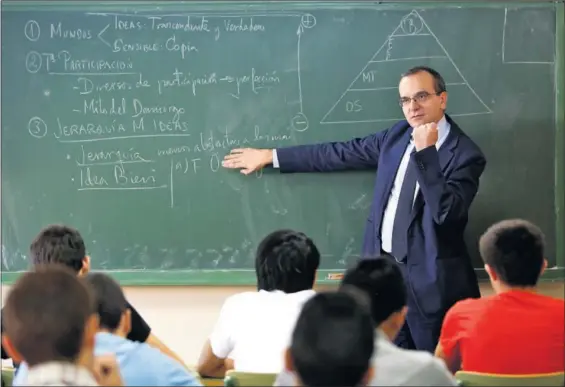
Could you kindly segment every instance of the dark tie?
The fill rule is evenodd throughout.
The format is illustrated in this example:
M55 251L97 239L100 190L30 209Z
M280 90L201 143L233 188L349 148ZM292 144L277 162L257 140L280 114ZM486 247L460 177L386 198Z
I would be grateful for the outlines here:
M394 220L392 236L392 249L391 253L398 262L404 261L407 255L407 237L408 227L410 223L413 204L417 180L416 169L412 162L409 160L402 185ZM414 149L409 156L411 156L415 151Z

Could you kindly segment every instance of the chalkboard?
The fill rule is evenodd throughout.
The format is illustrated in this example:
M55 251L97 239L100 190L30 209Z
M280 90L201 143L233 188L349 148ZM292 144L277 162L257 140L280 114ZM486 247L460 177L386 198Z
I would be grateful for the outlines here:
M546 2L405 3L228 2L144 3L30 3L2 1L2 278L9 282L29 266L27 255L30 241L48 223L66 223L81 230L95 269L107 271L126 284L254 284L254 251L261 238L274 229L290 227L311 235L323 254L319 280L323 282L358 258L374 182L374 171L330 174L281 175L270 169L249 177L220 167L221 158L233 147L272 147L351 138L382 130L403 117L396 98L399 73L415 65L431 65L445 77L449 94L448 112L482 148L489 162L471 213L467 238L477 270L482 266L477 254L477 238L493 221L518 216L540 224L548 238L549 279L563 275L564 193L564 53L563 3Z

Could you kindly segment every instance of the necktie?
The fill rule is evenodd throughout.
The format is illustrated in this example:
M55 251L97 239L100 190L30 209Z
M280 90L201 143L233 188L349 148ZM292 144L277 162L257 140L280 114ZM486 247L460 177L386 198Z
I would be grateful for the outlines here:
M398 262L404 261L407 255L407 237L408 227L410 222L417 180L415 165L409 161L405 174L400 193L393 226L392 239L392 249L391 253ZM413 149L410 156L416 151Z

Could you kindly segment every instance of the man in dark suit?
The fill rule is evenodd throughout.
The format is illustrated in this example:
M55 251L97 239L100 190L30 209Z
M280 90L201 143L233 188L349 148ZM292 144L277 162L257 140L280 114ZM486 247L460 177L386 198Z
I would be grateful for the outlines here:
M447 101L445 82L439 73L429 67L415 67L402 75L399 84L400 104L406 119L381 132L348 141L296 146L276 149L234 149L224 158L223 167L240 169L243 174L248 174L271 164L282 172L321 172L354 169L377 168L375 189L371 210L366 225L363 246L363 256L369 258L384 255L396 262L403 272L409 292L407 321L395 341L402 348L435 351L445 313L458 300L471 297L480 297L477 281L464 240L464 232L468 219L469 208L478 190L480 177L485 169L486 161L480 149L445 112Z

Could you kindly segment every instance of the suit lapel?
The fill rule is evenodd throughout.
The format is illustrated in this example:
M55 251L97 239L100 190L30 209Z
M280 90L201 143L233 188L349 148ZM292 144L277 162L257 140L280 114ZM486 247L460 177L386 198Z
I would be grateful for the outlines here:
M380 164L386 168L383 172L386 175L384 179L386 184L381 194L381 203L383 203L383 208L380 209L382 213L388 200L385 200L390 193L399 167L410 141L412 131L411 127L408 126L400 138L390 149L385 156L388 162Z

